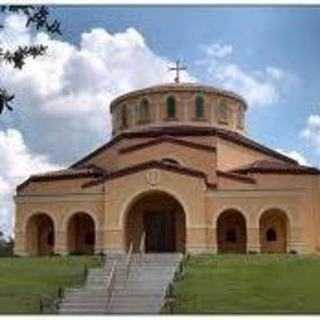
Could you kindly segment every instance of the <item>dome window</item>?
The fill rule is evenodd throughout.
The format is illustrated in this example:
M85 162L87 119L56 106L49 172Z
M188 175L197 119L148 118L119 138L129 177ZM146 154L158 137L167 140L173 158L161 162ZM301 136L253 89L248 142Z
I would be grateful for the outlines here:
M139 107L138 114L138 123L140 124L144 124L150 122L150 111L149 102L145 97L141 102Z
M175 120L176 116L176 101L174 96L169 96L166 101L167 117L168 120Z
M217 109L217 118L219 123L222 124L228 124L229 120L228 118L229 110L227 104L225 100L222 100L218 106Z
M204 98L201 96L197 96L195 100L195 116L197 120L205 119L204 118Z

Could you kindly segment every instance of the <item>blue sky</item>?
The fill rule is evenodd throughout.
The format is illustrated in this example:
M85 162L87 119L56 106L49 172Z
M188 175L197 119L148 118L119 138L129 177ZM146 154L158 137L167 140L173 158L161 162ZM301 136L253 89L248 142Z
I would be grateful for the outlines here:
M0 116L0 152L2 159L0 170L0 229L3 224L8 230L12 229L13 204L12 199L16 185L31 174L60 168L70 164L108 140L111 132L108 105L117 95L142 87L173 80L174 75L168 72L168 67L178 58L183 59L188 68L182 79L196 81L232 90L244 96L250 105L246 122L249 136L261 143L278 150L297 159L303 164L320 166L320 84L319 61L320 7L279 7L155 6L65 6L51 7L53 16L61 21L63 36L52 38L44 33L26 29L24 16L13 15L0 17L5 27L0 32L0 45L9 48L24 45L42 43L48 46L47 55L34 61L30 58L22 71L13 70L9 65L0 64L0 84L16 94L14 112Z
M219 7L211 6L201 7L191 6L177 7L141 6L119 7L98 7L81 7L55 8L55 12L61 19L69 39L76 44L81 33L97 27L105 28L112 33L120 32L129 27L133 27L144 36L149 46L154 52L171 60L181 57L186 61L190 73L202 82L210 82L206 78L206 65L198 66L195 62L201 59L201 47L213 43L228 44L233 46L233 61L248 71L262 69L267 66L275 66L281 69L293 78L286 84L281 84L281 98L270 105L259 108L251 105L247 121L249 132L251 136L270 146L287 150L296 150L304 154L310 163L319 164L318 154L313 151L313 146L307 146L299 136L299 132L304 128L307 119L310 115L319 112L320 67L319 62L320 42L318 38L320 31L320 8L316 7ZM213 85L220 85L216 81Z

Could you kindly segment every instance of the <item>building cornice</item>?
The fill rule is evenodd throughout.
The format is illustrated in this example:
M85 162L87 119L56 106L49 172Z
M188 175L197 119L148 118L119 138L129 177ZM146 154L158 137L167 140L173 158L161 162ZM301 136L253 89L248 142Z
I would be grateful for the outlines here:
M82 188L86 188L94 186L119 178L143 171L149 169L159 169L181 174L198 178L204 179L205 182L208 188L216 188L216 184L213 184L208 181L207 176L204 172L187 167L184 167L180 165L171 164L160 161L149 161L136 165L127 167L114 172L109 173L102 177L97 178L84 184L83 184Z
M297 163L297 161L258 143L238 133L224 129L213 127L212 126L206 127L185 126L181 125L182 126L166 127L152 127L145 130L128 132L121 133L113 138L112 140L90 153L88 155L71 165L70 168L74 168L81 167L81 165L102 152L110 148L121 141L125 139L148 138L158 138L162 136L181 137L189 137L194 136L198 137L205 136L216 136L220 138L234 143L239 144L267 155L286 162Z
M207 145L193 142L179 139L175 138L171 136L162 136L146 142L136 144L132 146L121 148L119 151L120 154L123 154L143 149L152 146L157 145L163 143L169 143L183 146L203 151L211 152L215 152L216 148L212 146Z

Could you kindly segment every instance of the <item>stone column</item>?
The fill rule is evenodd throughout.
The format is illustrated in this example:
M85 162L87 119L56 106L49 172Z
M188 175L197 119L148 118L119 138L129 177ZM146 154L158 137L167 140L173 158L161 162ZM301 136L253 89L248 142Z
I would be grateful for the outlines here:
M211 253L211 251L208 247L206 233L207 235L207 227L205 226L192 226L186 229L186 252L192 254Z
M28 254L26 248L27 242L26 235L24 232L15 230L17 231L15 233L14 254L21 256L27 256Z
M248 253L252 252L251 253L255 252L256 253L260 253L261 248L260 247L260 232L259 227L249 227L247 230L247 251Z
M287 252L294 251L297 253L309 253L307 248L304 242L301 238L302 238L301 231L302 233L302 228L293 226L290 231L288 228L287 230L287 234L288 232L287 239Z
M100 254L98 253L104 252L104 230L100 229L98 229L97 231L96 229L95 246L95 254Z
M61 230L56 230L55 235L54 253L62 255L67 255L68 253L67 234L65 231Z
M210 253L217 254L218 250L217 233L217 229L212 227L211 227L207 229L207 234L208 250Z
M104 253L124 253L127 251L126 250L123 239L123 232L121 229L115 228L113 229L106 229L104 233Z

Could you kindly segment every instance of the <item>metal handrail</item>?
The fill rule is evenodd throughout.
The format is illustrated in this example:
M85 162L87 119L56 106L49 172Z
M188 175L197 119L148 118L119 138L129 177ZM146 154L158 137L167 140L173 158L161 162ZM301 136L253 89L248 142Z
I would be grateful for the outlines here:
M139 250L141 257L145 251L145 240L146 234L147 233L143 232L140 240Z
M133 244L131 241L127 255L126 264L126 279L128 279L131 267L133 252Z
M111 299L112 298L113 290L115 285L116 277L116 267L117 263L118 262L114 261L112 267L109 280L107 287L107 299L106 304L108 309L109 308Z

